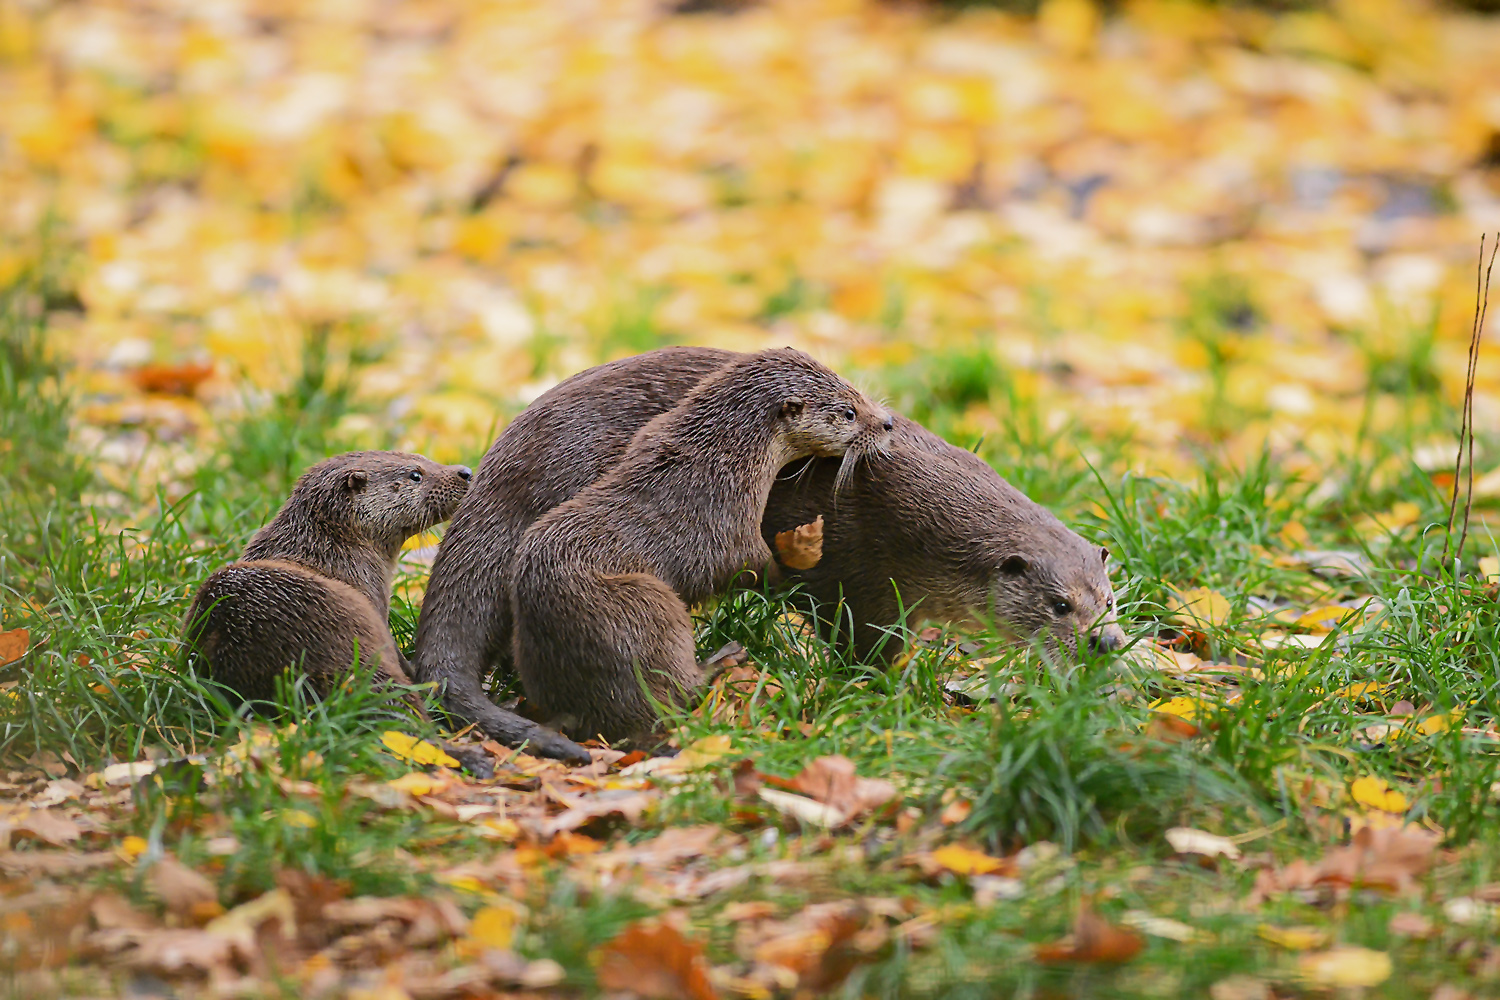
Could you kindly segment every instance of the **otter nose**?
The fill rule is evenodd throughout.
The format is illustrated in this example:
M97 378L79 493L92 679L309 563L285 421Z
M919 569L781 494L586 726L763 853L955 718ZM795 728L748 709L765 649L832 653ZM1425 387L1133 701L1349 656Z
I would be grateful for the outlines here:
M894 426L894 420L892 415L888 412L883 422L883 428L887 431L893 430Z
M1089 635L1089 648L1093 653L1113 652L1122 647L1122 636L1111 631L1102 633L1094 632Z
M458 466L455 470L458 476L465 481L469 481L472 476L472 470L466 466Z

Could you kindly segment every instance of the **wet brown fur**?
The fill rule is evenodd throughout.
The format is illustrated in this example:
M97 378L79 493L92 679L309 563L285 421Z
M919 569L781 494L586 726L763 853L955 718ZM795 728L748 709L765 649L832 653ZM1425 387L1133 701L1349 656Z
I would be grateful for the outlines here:
M778 471L791 461L811 455L833 458L863 454L882 443L890 427L889 415L832 372L801 352L780 348L735 359L697 385L675 408L651 420L636 434L617 466L536 521L525 533L515 553L512 582L515 661L528 697L546 718L568 718L572 732L614 740L645 736L659 724L653 701L675 704L702 685L688 607L729 587L743 570L764 571L773 560L760 531L761 518Z
M213 573L199 589L188 615L185 638L194 667L246 700L274 700L277 677L288 667L304 670L315 693L325 696L359 662L378 661L378 673L391 682L408 683L407 670L388 629L389 600L397 560L404 540L451 517L466 492L470 472L466 467L441 465L421 456L395 452L353 452L330 458L307 469L276 516L251 539L240 560Z

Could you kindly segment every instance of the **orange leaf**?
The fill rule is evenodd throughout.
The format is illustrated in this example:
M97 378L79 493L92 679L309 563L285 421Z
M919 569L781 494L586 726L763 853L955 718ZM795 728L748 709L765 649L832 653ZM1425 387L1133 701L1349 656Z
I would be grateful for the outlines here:
M10 631L0 632L0 665L8 664L21 658L29 650L30 640L29 630L25 628L19 628Z
M685 937L671 925L657 922L640 922L629 926L600 950L597 977L599 985L606 991L619 991L657 1000L715 1000L717 995L709 980L702 945Z
M132 380L142 392L178 396L193 396L199 385L213 374L213 365L195 364L171 365L145 365L131 373Z
M1085 906L1078 914L1073 934L1058 941L1036 947L1035 956L1038 961L1046 963L1084 963L1119 964L1129 960L1139 953L1144 943L1140 935L1112 924Z

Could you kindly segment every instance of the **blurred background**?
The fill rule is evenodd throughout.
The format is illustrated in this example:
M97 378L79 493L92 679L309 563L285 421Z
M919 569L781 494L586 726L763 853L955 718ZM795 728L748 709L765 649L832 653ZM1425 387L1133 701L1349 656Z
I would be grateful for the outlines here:
M1371 451L1396 470L1449 468L1472 313L1478 234L1500 228L1500 22L1480 8L1395 0L1279 5L1044 0L1039 6L826 0L667 3L660 0L131 0L58 3L0 0L0 283L44 271L47 347L78 394L73 436L123 490L90 498L103 509L124 501L128 476L185 493L225 417L263 408L271 433L295 434L305 409L323 407L340 444L395 445L474 462L497 427L558 378L603 360L669 343L804 347L963 444L1007 437L1045 461L1049 448L1123 469L1190 477L1206 452L1243 463L1267 447L1283 470L1312 478L1382 434L1403 434L1399 452ZM1474 413L1482 434L1500 421L1500 308L1480 360ZM1480 497L1500 494L1489 467L1482 438Z

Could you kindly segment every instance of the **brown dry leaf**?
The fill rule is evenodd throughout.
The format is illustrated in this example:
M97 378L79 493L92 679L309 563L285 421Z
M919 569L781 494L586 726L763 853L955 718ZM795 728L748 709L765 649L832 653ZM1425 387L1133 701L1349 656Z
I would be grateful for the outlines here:
M864 778L857 775L854 762L840 755L829 755L814 760L784 786L790 790L801 793L842 813L847 821L886 804L897 797L898 792L894 784L883 779Z
M1141 951L1145 941L1139 934L1112 924L1085 905L1080 910L1076 920L1073 933L1056 942L1038 946L1034 953L1037 961L1050 964L1083 963L1116 964L1128 961Z
M814 521L776 534L774 540L780 560L788 568L796 570L808 570L818 565L822 558L824 519L820 514Z
M0 835L7 831L12 836L27 837L60 847L64 847L76 841L82 834L83 830L78 822L54 810L45 809L24 809L7 816L0 817Z
M1322 887L1340 888L1363 887L1403 893L1413 888L1415 880L1430 868L1441 835L1414 826L1384 827L1364 826L1356 832L1349 845L1331 849L1315 864L1298 859L1279 869L1263 869L1257 875L1251 903L1285 892Z
M885 942L883 926L867 939L863 933L867 915L864 906L855 900L811 905L788 920L764 923L754 926L744 925L746 936L737 936L736 949L751 958L764 973L759 979L782 988L821 993L831 990L844 980L855 966Z
M19 628L7 631L0 631L0 667L20 659L28 651L30 643L30 631L25 628Z
M1396 935L1420 939L1427 938L1433 933L1435 926L1432 919L1423 914L1413 911L1403 911L1392 915L1388 923L1388 930L1392 935Z
M708 978L708 968L701 943L686 938L674 927L658 920L633 923L598 951L597 979L601 988L659 1000L714 1000L717 994Z
M98 929L105 930L115 929L146 930L156 927L156 922L151 916L136 909L123 897L113 892L105 891L96 894L90 903L89 913Z
M1213 983L1209 989L1210 1000L1273 1000L1273 994L1269 983L1265 980L1249 975L1236 974Z
M215 886L200 873L182 863L170 854L165 854L153 863L147 874L147 882L170 912L193 923L203 923L222 913Z
M658 793L623 789L611 789L587 796L566 796L559 793L554 797L568 807L563 812L539 825L538 832L543 839L549 839L564 831L572 831L601 818L618 816L629 822L636 822L645 811L657 802Z

